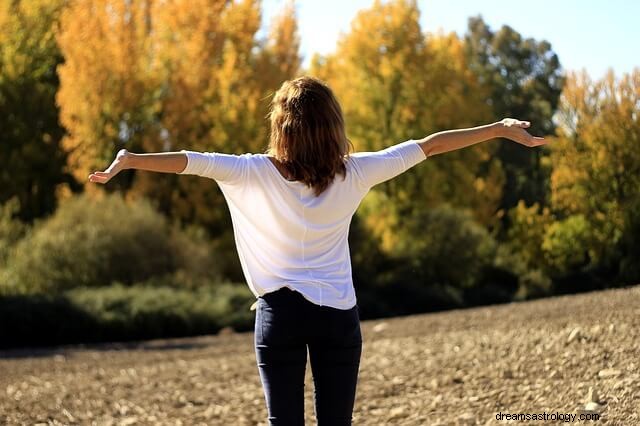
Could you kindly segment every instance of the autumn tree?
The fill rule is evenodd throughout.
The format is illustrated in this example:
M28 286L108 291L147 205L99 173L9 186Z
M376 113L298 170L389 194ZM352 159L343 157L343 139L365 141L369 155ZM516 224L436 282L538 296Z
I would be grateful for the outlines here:
M601 264L613 269L620 268L620 276L627 281L640 279L639 257L640 249L636 238L640 221L640 125L640 69L636 69L617 79L611 69L602 80L593 81L585 72L570 73L562 98L558 115L559 125L556 139L549 145L552 149L551 203L559 218L568 221L571 217L574 229L578 224L583 229L581 241L573 238L569 248L579 253L586 250L588 264Z
M245 152L258 146L259 128L256 111L261 97L254 78L253 56L254 38L260 22L259 10L255 1L234 2L201 0L196 2L184 0L174 0L155 4L151 9L152 30L148 38L150 58L149 74L158 92L156 104L158 137L149 138L142 151L152 152L188 149L199 151ZM175 219L205 225L213 235L218 235L231 227L222 195L216 188L215 182L195 177L183 177L136 172L130 197L149 197L159 205L160 209Z
M64 13L58 40L67 61L60 67L61 89L58 96L63 122L69 133L64 146L69 152L69 165L79 179L85 181L88 172L105 166L119 149L124 147L134 152L153 152L185 149L233 153L262 151L266 148L268 96L286 79L293 77L299 67L299 43L294 9L290 4L274 22L266 40L258 40L257 35L260 24L260 3L255 0L226 1L222 0L90 0L75 3ZM147 197L162 211L177 221L203 225L231 254L223 263L237 263L232 241L230 221L224 201L214 182L195 177L183 177L128 170L107 189L89 185L91 191L124 190L130 198Z
M281 13L275 16L272 20L268 35L264 40L260 40L261 51L257 56L257 72L259 77L255 80L259 83L262 92L267 96L280 86L283 80L294 77L300 72L301 62L300 51L300 38L294 3L291 1L286 4Z
M151 1L90 0L72 3L63 13L57 39L65 60L58 68L61 83L57 98L60 108L60 118L68 133L63 140L63 147L68 153L68 166L80 182L86 183L88 174L104 165L122 147L140 150L144 145L143 139L157 139L159 131L154 122L154 97L159 96L148 70L150 56L147 52ZM99 190L93 185L90 190Z
M484 97L474 74L469 71L462 41L454 34L424 34L419 23L419 11L415 1L397 0L383 3L377 0L371 8L359 12L348 31L339 41L335 53L322 57L317 55L312 62L311 73L327 81L343 105L348 133L357 150L377 150L411 138L420 138L437 131L481 124L490 117L490 109L483 102ZM379 230L383 245L389 248L396 245L397 233L394 229L400 219L418 209L448 201L457 207L470 209L476 218L486 225L492 222L500 194L494 190L501 187L501 173L499 164L490 165L492 144L480 144L427 162L395 179L376 188L365 201L362 213L371 230Z
M65 132L58 119L58 108L55 102L55 95L59 84L56 68L63 60L54 38L54 30L66 0L23 0L0 2L0 132L2 139L0 146L0 205L15 197L15 214L23 220L28 221L50 214L57 206L56 193L66 190L77 191L79 186L65 168L66 156L60 145Z

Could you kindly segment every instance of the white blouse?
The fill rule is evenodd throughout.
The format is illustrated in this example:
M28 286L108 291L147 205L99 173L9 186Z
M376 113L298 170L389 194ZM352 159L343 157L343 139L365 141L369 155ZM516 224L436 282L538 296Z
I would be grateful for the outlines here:
M348 236L351 219L362 199L373 186L396 176L422 161L426 156L416 140L409 140L376 152L360 152L352 154L346 158L346 177L338 176L320 196L315 197L313 189L298 181L287 181L265 154L247 154L239 155L183 150L187 157L187 166L180 174L188 174L211 178L217 182L225 197L231 214L236 245L244 275L253 294L258 297L286 286L301 293L308 300L316 304L346 310L357 304L352 278Z

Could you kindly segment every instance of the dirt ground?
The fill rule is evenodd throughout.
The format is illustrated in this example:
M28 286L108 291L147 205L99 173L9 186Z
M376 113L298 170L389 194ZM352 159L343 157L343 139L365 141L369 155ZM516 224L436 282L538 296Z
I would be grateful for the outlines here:
M498 414L601 414L601 420L576 424L640 425L640 286L629 288L496 306L362 322L364 344L354 419L356 425L445 425L555 424L559 421L496 420ZM0 352L0 424L63 424L130 425L134 424L219 425L266 424L266 410L255 359L252 333L228 333L217 336L108 345ZM306 396L307 424L314 424L312 375L307 367Z

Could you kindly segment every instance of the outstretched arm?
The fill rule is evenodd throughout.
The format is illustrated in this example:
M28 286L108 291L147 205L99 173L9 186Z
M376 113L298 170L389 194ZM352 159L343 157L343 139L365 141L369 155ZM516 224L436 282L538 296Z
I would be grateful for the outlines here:
M91 182L105 184L122 170L129 169L135 169L166 173L179 173L184 170L187 164L187 155L183 152L167 152L159 153L137 154L129 152L125 149L121 149L112 163L104 172L97 171L90 174L88 178Z
M428 136L418 141L419 144L427 157L459 149L494 138L506 138L529 147L533 147L546 144L545 138L535 137L528 133L525 129L531 126L529 122L510 118L506 118L499 122L491 124L470 128L443 131Z

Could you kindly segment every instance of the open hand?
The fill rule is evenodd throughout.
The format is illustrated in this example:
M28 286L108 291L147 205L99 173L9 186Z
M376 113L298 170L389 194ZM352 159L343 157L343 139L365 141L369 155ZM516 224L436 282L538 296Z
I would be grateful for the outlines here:
M117 153L116 157L109 167L103 172L97 171L90 174L88 178L90 182L105 184L111 179L119 173L120 171L128 168L128 159L130 158L130 154L127 150L123 148Z
M523 121L511 118L506 118L498 122L498 136L509 139L526 146L532 147L544 145L548 142L544 138L532 136L525 129L531 126L529 121Z

